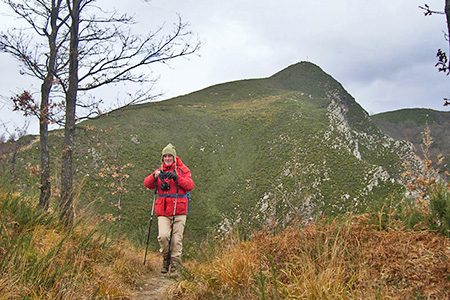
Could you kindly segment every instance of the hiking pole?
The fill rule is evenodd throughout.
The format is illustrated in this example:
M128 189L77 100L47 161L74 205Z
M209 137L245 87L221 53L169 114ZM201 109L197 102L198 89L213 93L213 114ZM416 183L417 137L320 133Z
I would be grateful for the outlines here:
M171 230L170 235L168 249L168 265L170 265L171 261L171 245L173 234L173 227L175 220L176 211L178 194L179 190L179 185L177 181L176 197L174 207L173 217L171 226Z
M155 204L157 193L157 178L155 178L155 189L153 201L152 207L150 220L148 232L147 236L145 253L143 265L144 264L145 266L146 262L147 254L149 242L151 228L153 217Z

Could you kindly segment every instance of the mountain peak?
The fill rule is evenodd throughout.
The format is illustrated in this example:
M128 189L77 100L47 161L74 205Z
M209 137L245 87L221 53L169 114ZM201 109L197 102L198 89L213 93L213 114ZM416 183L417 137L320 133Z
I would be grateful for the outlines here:
M292 65L280 71L268 78L268 80L273 87L288 90L300 91L319 97L326 97L326 92L337 88L342 89L342 86L333 78L316 65L310 62L303 61Z
M323 72L321 68L313 63L312 63L308 61L301 61L299 62L291 65L278 72L272 76L270 77L275 77L283 74L292 73L307 73L312 71L310 70L314 70Z

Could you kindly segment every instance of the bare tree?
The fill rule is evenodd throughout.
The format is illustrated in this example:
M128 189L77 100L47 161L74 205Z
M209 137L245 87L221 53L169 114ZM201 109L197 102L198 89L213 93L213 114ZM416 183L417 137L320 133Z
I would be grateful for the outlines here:
M50 106L51 108L50 95L55 78L57 63L57 58L60 46L58 43L58 32L64 24L66 20L60 18L60 13L64 8L62 6L63 0L39 1L19 1L3 0L16 15L27 22L30 26L35 36L42 37L46 40L46 46L39 46L39 43L33 43L33 37L20 30L1 35L0 44L1 50L12 55L22 63L23 67L22 72L25 74L31 75L42 80L40 95L40 105L37 105L29 92L25 90L23 93L12 98L15 104L15 110L22 110L26 116L28 114L33 114L37 116L39 121L40 144L41 158L41 191L39 204L44 210L48 210L51 193L50 170L50 160L48 144L48 125L51 120L50 115Z
M101 101L86 97L85 93L102 86L123 82L142 85L154 82L142 67L155 63L165 63L175 58L193 54L199 49L200 43L197 39L193 40L193 33L188 30L188 25L179 18L172 32L164 35L162 26L144 36L133 34L131 30L134 20L126 14L118 15L117 11L106 12L95 6L95 0L66 0L65 4L61 6L57 20L61 22L57 37L57 47L56 64L52 74L52 93L63 96L65 112L64 116L65 138L62 154L61 181L61 197L60 201L61 219L68 224L72 223L73 209L73 148L75 144L75 128L76 122L84 118L90 118L101 114L100 107ZM135 97L131 97L127 105L133 104L149 100L153 97L149 90L137 90ZM7 3L13 3L22 2L22 6L31 1L38 8L43 8L49 1L40 0L30 1L19 1L3 0ZM22 61L32 75L35 75L35 60L24 61L22 56ZM2 34L2 42L9 40L9 35ZM76 107L85 113L81 116L76 115ZM10 48L1 45L1 49L7 53ZM30 57L31 50L24 57ZM30 11L29 15L34 16L34 12ZM20 51L16 57L20 59Z

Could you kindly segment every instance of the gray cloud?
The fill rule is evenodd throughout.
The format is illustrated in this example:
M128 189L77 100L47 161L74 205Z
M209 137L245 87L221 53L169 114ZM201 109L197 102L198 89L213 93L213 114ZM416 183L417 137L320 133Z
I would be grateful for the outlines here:
M204 43L199 55L172 61L169 68L163 65L152 68L155 75L161 75L156 92L161 90L166 92L164 99L198 90L211 85L241 79L267 77L296 62L308 60L318 65L342 84L369 113L373 113L409 107L426 107L444 110L442 98L449 96L449 78L438 73L434 65L436 61L435 55L438 48L448 49L442 33L445 28L445 18L441 16L425 17L418 6L423 4L424 0L379 0L374 2L351 0L344 1L322 0L313 1L299 0L226 0L204 0L138 1L100 0L99 4L106 8L114 6L121 11L133 13L139 22L135 29L139 33L164 23L167 31L177 19L177 13L190 24L192 29ZM0 92L11 91L11 83L5 86L0 79ZM442 1L427 2L436 10L442 8ZM5 60L5 55L0 53L0 60ZM6 110L1 109L2 119Z

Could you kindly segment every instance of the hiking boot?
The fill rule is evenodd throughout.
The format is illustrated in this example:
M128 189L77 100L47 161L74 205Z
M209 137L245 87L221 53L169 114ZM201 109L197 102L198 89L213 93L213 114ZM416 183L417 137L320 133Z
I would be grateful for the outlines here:
M164 254L163 257L163 261L161 269L161 273L165 274L166 273L169 271L169 267L170 261L168 255L169 254Z
M169 276L172 277L178 277L178 270L180 262L180 260L176 258L172 258L170 264L170 271Z

